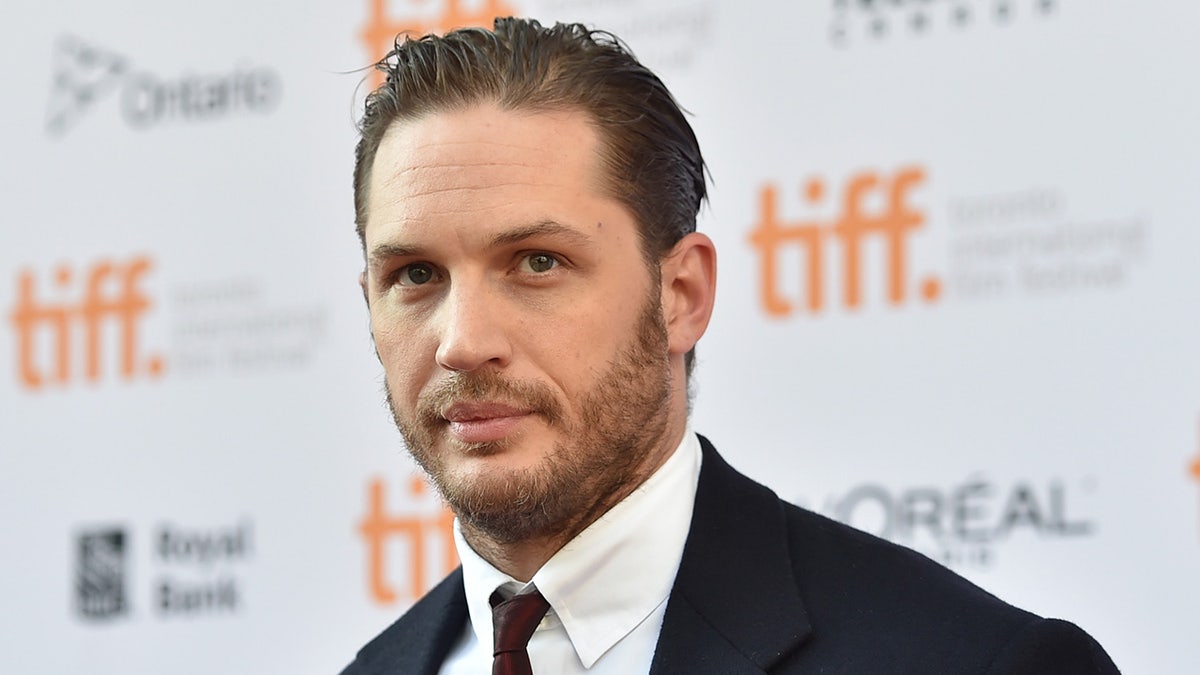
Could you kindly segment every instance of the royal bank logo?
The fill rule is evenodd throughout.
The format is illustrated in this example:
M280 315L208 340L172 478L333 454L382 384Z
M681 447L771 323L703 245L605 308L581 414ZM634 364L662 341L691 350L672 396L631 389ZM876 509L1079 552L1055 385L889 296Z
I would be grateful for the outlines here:
M927 223L926 211L914 203L913 195L926 183L926 171L920 166L903 166L891 172L864 171L853 174L838 188L832 188L829 181L819 176L808 179L798 191L802 209L812 212L832 206L834 218L785 215L780 187L766 183L759 191L759 217L748 238L759 255L759 300L766 315L785 319L797 313L818 314L834 303L851 310L865 305L866 281L874 267L865 252L869 244L882 245L883 289L886 302L897 307L917 298L926 303L936 302L941 297L942 283L936 274L921 274L918 278L910 268L911 245ZM798 269L784 268L785 260L796 260ZM787 287L785 278L795 278L795 286Z
M67 36L59 39L54 46L51 83L46 112L46 132L53 137L63 137L103 101L116 93L122 120L132 129L147 130L172 122L187 123L213 121L247 113L263 114L272 111L280 102L283 82L277 72L266 67L237 67L227 71L162 75L134 67L126 56L108 48Z
M367 484L367 511L357 527L365 545L367 589L369 597L377 604L390 605L403 601L415 601L458 565L452 531L453 514L419 477L408 481L400 495L389 503L385 480L372 478Z
M153 603L159 617L233 616L239 613L245 603L241 571L254 557L254 529L251 519L243 518L233 525L190 527L167 523L160 526L154 536L154 561L160 574L154 583Z
M406 34L415 37L431 33L443 34L458 28L469 27L491 27L495 18L499 16L511 16L519 13L509 3L502 0L439 0L431 1L415 0L368 0L368 13L360 37L370 63L378 63L392 50L397 36ZM372 70L368 83L373 90L382 83L382 73Z
M79 615L90 620L107 620L126 615L129 610L127 591L127 538L124 529L115 528L84 532L78 536L75 581L75 605Z
M1005 27L1020 22L1047 18L1055 15L1062 0L891 0L887 2L879 0L832 0L832 17L829 36L832 44L841 47L857 44L878 42L893 38L919 37L942 32L960 32L983 26Z
M253 520L244 517L231 524L190 526L164 522L148 535L137 540L151 546L150 555L137 558L146 562L139 574L132 574L129 563L134 557L130 528L99 528L86 530L77 536L76 568L74 578L76 612L89 621L108 620L130 614L132 596L140 599L139 605L147 609L142 620L168 621L183 618L228 618L240 615L246 603L246 570L252 562L255 550Z
M16 300L8 318L15 333L18 382L27 390L37 391L51 385L62 388L81 379L94 383L115 374L125 380L160 377L166 364L162 355L143 353L140 338L146 316L154 305L145 287L145 278L153 268L151 258L137 256L125 261L100 260L83 269L64 264L53 270L48 284L40 284L36 271L27 268L18 274ZM46 293L43 286L49 286L53 292Z

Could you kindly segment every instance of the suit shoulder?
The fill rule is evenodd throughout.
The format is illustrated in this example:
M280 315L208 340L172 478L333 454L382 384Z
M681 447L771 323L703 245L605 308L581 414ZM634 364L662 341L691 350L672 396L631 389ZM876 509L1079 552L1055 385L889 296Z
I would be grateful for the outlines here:
M354 661L340 675L379 675L392 672L419 673L434 673L461 633L467 619L467 613L461 567L444 579L377 636L360 649Z
M776 672L1017 673L1021 666L1058 658L1079 663L1081 646L1095 643L1078 629L1069 630L1006 603L924 555L780 500L770 489L735 471L702 436L704 456L691 531L664 622L664 637L674 630L668 658L699 664L693 632L707 626L759 667L779 666ZM720 656L710 649L700 655Z
M849 586L859 601L869 601L880 608L900 604L934 612L955 609L983 614L1008 625L1018 625L1037 617L1032 614L1008 604L942 565L915 551L794 505L783 503L789 531L789 545L798 579L807 587L806 598L817 602L837 600L826 596L825 589Z
M1042 619L1007 603L922 554L793 505L785 505L794 575L818 637L831 652L873 656L857 665L868 671L882 663L907 664L906 672L988 672L988 664L1028 626Z
M1057 675L1107 675L1120 673L1109 656L1097 641L1080 628L1072 623L1056 619L1041 619L1026 624L998 653L988 672L996 674L1007 673L1053 673Z
M1081 628L1061 620L1045 619L1011 605L922 554L793 505L785 504L790 548L797 581L815 629L829 647L839 642L837 652L853 654L873 653L884 662L907 664L909 672L1051 673L1068 675L1088 673L1106 674L1119 672L1101 646ZM863 664L868 672L875 664Z

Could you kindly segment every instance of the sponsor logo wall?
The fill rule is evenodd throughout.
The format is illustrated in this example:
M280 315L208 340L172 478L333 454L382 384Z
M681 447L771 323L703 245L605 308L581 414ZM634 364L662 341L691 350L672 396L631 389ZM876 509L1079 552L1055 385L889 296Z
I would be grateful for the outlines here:
M95 383L102 377L102 331L107 323L115 323L119 333L116 350L119 354L118 372L124 379L132 379L140 375L154 377L162 374L164 362L161 356L143 357L139 352L138 338L141 319L152 303L141 289L141 280L153 266L148 257L136 257L125 263L103 260L87 269L83 297L77 301L50 301L38 298L35 274L30 270L22 270L17 279L17 299L11 315L11 322L17 344L17 371L20 384L29 390L39 390L51 381L62 387L81 378ZM75 277L72 267L63 264L54 271L54 285L60 290L71 287ZM113 280L118 288L113 296L107 294Z
M879 238L885 245L886 299L893 305L903 304L909 294L908 263L908 243L913 233L924 225L926 216L909 205L909 192L926 180L922 168L910 166L901 169L891 176L882 176L872 170L856 174L846 183L840 202L842 211L833 222L807 221L785 222L780 219L778 188L768 184L760 190L760 220L748 238L760 254L760 300L765 313L774 317L787 317L794 313L798 303L814 315L828 304L828 251L836 241L840 274L833 281L844 306L853 309L863 305L864 239ZM803 278L800 303L789 300L779 287L781 249L790 244L800 253ZM806 202L818 204L827 196L823 179L813 178L804 185L803 196ZM941 293L941 280L929 275L919 283L919 293L926 302L936 301ZM883 208L875 213L864 213L864 203L872 196L882 197Z
M46 130L50 135L63 136L94 106L102 104L109 94L116 94L122 119L131 128L141 130L172 122L203 122L243 113L268 112L278 105L281 95L281 79L273 69L261 67L240 67L222 72L165 76L137 68L122 54L65 34L56 43L51 88L47 111Z
M1057 476L1045 481L1018 480L1011 483L1001 483L981 475L973 475L960 482L944 486L923 485L892 488L880 483L869 482L856 485L843 493L831 495L819 504L810 505L829 516L881 537L902 543L962 572L972 568L983 569L1002 564L1001 554L1008 541L1028 537L1043 541L1067 542L1076 538L1092 536L1096 528L1095 522L1072 511L1079 492L1091 496L1097 491L1093 479L1074 486Z
M1198 441L1197 445L1198 449L1196 457L1190 464L1188 468L1190 476L1200 486L1200 436L1198 436ZM1200 517L1198 517L1198 522L1200 522Z
M983 25L1006 26L1019 21L1023 22L1051 18L1055 13L1060 0L997 0L990 2L974 2L967 0L932 2L921 0L894 0L888 4L867 0L832 0L834 11L830 32L830 41L837 46L849 46L855 41L916 38L942 31L966 31L978 24Z
M189 10L131 1L8 8L0 48L10 75L3 135L0 268L0 488L6 510L8 610L0 621L0 672L179 673L337 672L365 642L457 564L449 513L406 456L387 411L356 278L361 262L349 201L355 108L377 76L361 68L386 53L395 35L489 23L499 13L584 21L620 34L690 110L714 180L700 227L716 240L722 263L717 312L699 351L694 422L735 464L796 503L922 551L1017 604L1084 624L1127 672L1192 672L1200 663L1189 625L1200 595L1191 582L1200 564L1200 359L1198 206L1192 184L1200 169L1200 90L1188 68L1200 55L1189 32L1200 10L1163 0L1120 7L1062 0L717 4L711 0L373 0L315 3L280 14L271 3L222 0Z
M234 525L213 529L191 529L172 524L160 524L142 541L124 527L90 527L79 534L76 570L76 607L78 616L85 621L110 621L148 614L156 621L209 615L232 616L242 610L244 591L238 573L253 557L253 527L247 519ZM143 573L140 580L131 570L129 549L135 542L150 547L153 577ZM143 606L130 601L131 589L137 581L145 581L137 595Z
M367 510L357 527L365 548L367 591L372 601L383 606L409 605L459 564L452 533L453 515L422 478L413 477L409 480L396 512L388 511L388 481L382 477L373 477L367 485ZM393 579L395 568L407 568L408 575L402 580ZM397 556L404 564L392 564Z

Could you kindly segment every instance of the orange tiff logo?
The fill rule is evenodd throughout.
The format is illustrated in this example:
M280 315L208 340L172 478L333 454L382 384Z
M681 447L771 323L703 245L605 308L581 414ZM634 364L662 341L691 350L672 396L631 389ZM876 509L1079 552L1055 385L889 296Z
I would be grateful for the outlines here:
M102 373L102 335L112 335L103 329L114 324L117 329L117 350L120 375L128 381L141 373L156 377L162 374L164 363L160 356L138 357L138 339L140 324L152 304L141 288L142 279L152 266L148 257L136 257L124 264L103 260L92 266L85 274L83 298L79 301L52 302L37 299L34 271L24 270L18 276L16 305L10 315L17 342L17 375L22 385L31 390L40 390L50 381L63 386L77 376L73 355L74 349L82 349L83 376L90 381L99 381ZM73 267L62 265L55 270L53 285L61 292L71 289L77 283ZM52 347L48 367L39 356L39 348L48 344ZM81 344L75 332L80 328L84 331Z
M385 485L382 479L372 479L368 484L368 510L357 529L364 539L367 550L368 591L373 601L382 604L393 604L402 597L415 600L458 565L452 531L453 515L436 496L429 493L423 479L413 477L408 486L406 515L390 516L385 508ZM407 583L400 594L389 580L387 558L388 544L394 542L407 551L405 558L409 561ZM429 564L430 542L436 554L440 542L440 564Z
M1200 451L1198 451L1198 454L1195 460L1194 459L1189 468L1192 479L1193 477L1200 484Z
M464 8L465 0L441 0L444 4L439 12L424 11L424 19L416 14L421 10L427 10L428 0L409 0L401 3L409 9L404 18L395 18L389 10L390 0L368 0L369 6L367 21L360 34L371 63L379 62L391 51L398 35L405 34L419 36L429 33L446 33L457 28L478 26L491 27L495 17L515 14L508 4L500 0L484 0L474 3L475 8ZM369 82L372 89L383 83L381 72L372 71Z
M803 270L800 293L805 307L813 314L822 310L827 302L826 254L831 240L840 250L842 302L849 309L862 305L864 269L864 241L873 238L883 243L887 299L893 305L904 304L909 290L909 245L912 235L925 224L925 214L910 203L910 193L924 182L926 175L922 167L910 166L899 169L891 177L872 171L858 172L846 182L838 205L840 214L830 222L815 220L784 221L780 216L778 189L773 185L764 185L759 194L760 220L748 238L760 254L760 300L767 314L776 317L787 317L796 311L794 300L781 290L779 282L781 249L788 245L798 247ZM824 204L828 190L824 180L812 177L802 189L804 201L814 207ZM941 283L936 277L928 277L921 282L919 292L926 302L936 301L941 293ZM868 209L870 199L883 207Z

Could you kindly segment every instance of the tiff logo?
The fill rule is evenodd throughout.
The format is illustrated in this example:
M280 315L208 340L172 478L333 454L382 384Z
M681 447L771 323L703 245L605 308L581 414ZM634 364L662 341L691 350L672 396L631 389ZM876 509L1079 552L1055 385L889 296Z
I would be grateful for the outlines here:
M27 269L18 275L16 304L9 317L16 334L17 348L17 375L21 384L31 390L40 390L50 381L63 386L77 376L73 355L75 349L82 350L83 374L90 382L99 381L102 371L102 335L106 326L115 326L118 332L117 359L122 377L128 380L141 373L157 377L163 372L164 360L157 355L139 359L137 342L141 320L152 304L141 288L142 279L152 266L147 257L136 257L124 264L101 260L85 273L83 297L79 300L51 301L40 299L35 290L35 274ZM75 287L76 275L70 266L62 265L55 272L52 285L61 293ZM39 347L51 346L49 358L40 358ZM83 330L83 340L79 342L75 332Z
M78 539L76 577L76 605L79 613L89 619L109 619L125 614L128 609L126 593L126 534L121 528L83 533Z
M395 3L407 7L408 11L403 19L395 18L389 10L392 3L387 0L368 0L369 5L367 21L360 34L369 59L373 63L379 62L391 51L398 36L404 34L418 37L428 33L444 34L457 28L479 26L490 28L496 16L511 16L519 14L502 0L483 0L472 3L462 0L442 0L442 10L431 14L424 5L429 4L422 0L411 0ZM373 89L383 83L383 74L374 69L370 75L369 83ZM474 4L474 8L464 7L463 4Z
M786 245L799 248L802 269L801 292L804 306L811 313L817 313L825 307L828 298L826 260L831 244L840 253L841 295L845 308L857 308L863 303L864 241L873 239L883 243L887 300L890 304L901 305L906 301L909 290L909 245L912 235L926 223L924 213L910 204L910 193L925 181L925 172L920 167L904 167L887 177L871 170L855 174L847 182L841 194L840 214L829 223L814 219L785 222L780 215L778 189L769 183L761 189L759 197L760 220L748 238L760 255L760 301L766 313L774 317L788 317L796 311L795 300L780 288L780 252ZM814 207L824 204L829 189L821 178L812 178L806 184L802 192L806 203ZM941 283L936 277L926 277L917 289L925 301L933 302L941 295ZM868 208L869 200L882 201L882 208Z
M1200 452L1199 450L1196 458L1191 464L1189 468L1191 476L1198 482L1200 482Z
M458 565L452 532L453 513L443 506L437 496L429 494L423 479L414 477L408 484L406 515L389 515L385 508L385 483L380 479L372 479L368 485L368 511L357 528L367 546L367 569L369 593L372 599L381 604L395 603L401 596L415 600ZM401 594L388 579L387 546L392 541L407 549L408 579ZM429 571L428 548L430 541L436 546L439 539L441 546L441 565Z

